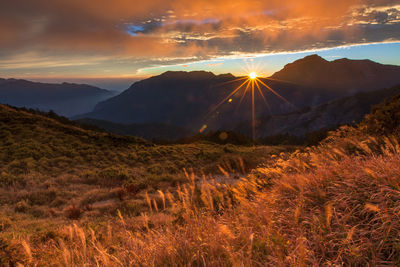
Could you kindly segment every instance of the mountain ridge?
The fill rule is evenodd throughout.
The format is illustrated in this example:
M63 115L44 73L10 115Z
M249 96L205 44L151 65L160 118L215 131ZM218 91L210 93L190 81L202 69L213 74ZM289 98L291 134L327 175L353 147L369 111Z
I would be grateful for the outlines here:
M151 123L173 125L185 128L191 131L197 131L204 126L209 130L216 130L226 128L231 125L251 118L251 100L250 93L243 98L240 111L236 108L239 104L242 92L240 91L213 113L209 114L212 109L240 85L243 81L233 81L238 78L229 73L217 75L207 71L195 71L191 72L179 71L168 71L157 76L136 82L119 95L98 103L92 112L73 117L76 119L88 118L109 121L121 124L136 124ZM333 61L328 61L317 55L312 55L286 65L282 70L276 73L269 78L259 78L286 99L290 104L283 101L270 92L263 91L270 105L269 111L261 97L256 97L255 101L257 118L272 115L286 114L296 110L293 106L299 110L324 104L334 100L350 96L358 92L365 92L392 87L385 85L400 84L400 67L398 66L384 65L367 60L359 60L341 59ZM316 77L310 80L311 85L288 76L294 72L302 73L307 72L309 76ZM388 81L379 77L383 70L389 77L394 73L399 73L393 80ZM338 73L346 72L345 76L336 75L330 68L339 68ZM364 76L371 72L374 74L366 80ZM320 72L329 73L321 76ZM366 70L361 71L364 64Z
M113 96L115 92L85 84L65 83L43 83L30 81L22 79L0 79L0 103L19 107L34 108L44 111L52 110L61 115L67 116L71 116L90 111L100 101Z
M383 88L395 86L399 83L400 71L400 67L395 65L386 65L375 62L368 59L358 60L343 58L331 61L326 60L319 56L314 54L295 61L284 66L282 70L274 73L271 78L283 80L307 86L324 88L332 90L350 89L351 93L368 90L375 90Z

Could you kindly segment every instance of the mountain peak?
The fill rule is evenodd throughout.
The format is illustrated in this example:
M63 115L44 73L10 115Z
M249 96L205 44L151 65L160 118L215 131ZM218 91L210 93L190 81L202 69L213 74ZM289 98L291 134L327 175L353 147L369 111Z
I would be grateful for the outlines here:
M308 65L319 65L328 63L330 62L326 60L320 56L316 54L314 54L305 57L301 59L297 60L292 63L286 65L285 67L287 66Z
M400 67L396 66L388 66L373 62L369 60L355 60L344 58L332 61L328 61L316 54L307 56L292 63L285 65L283 69L277 72L271 76L272 78L290 82L301 85L317 88L322 88L325 90L334 90L335 92L339 90L352 92L374 90L384 87L390 87L396 85L398 81L398 76L400 72Z
M152 78L157 77L167 78L178 79L190 78L193 79L204 79L217 77L212 72L202 71L188 71L190 72L184 71L167 71L158 76L155 76Z
M318 61L327 62L327 60L326 60L317 54L314 54L307 56L302 59L298 60L299 61L303 60L304 61Z

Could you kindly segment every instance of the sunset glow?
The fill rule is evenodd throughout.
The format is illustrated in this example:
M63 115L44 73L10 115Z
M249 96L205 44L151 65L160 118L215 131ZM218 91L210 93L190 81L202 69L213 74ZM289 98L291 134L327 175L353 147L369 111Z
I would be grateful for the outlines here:
M254 58L267 63L266 73L256 73L260 76L271 75L286 64L309 53L339 48L325 53L333 59L350 55L354 59L369 59L386 64L397 64L400 60L400 54L384 52L400 50L400 7L396 1L384 1L372 2L364 0L341 0L330 2L312 0L298 1L293 0L273 1L252 1L236 0L232 2L220 1L167 1L155 0L144 3L138 0L92 1L61 0L57 1L22 1L3 1L0 5L0 31L3 37L0 41L0 71L3 77L14 78L66 80L82 79L130 77L136 79L157 75L168 70L207 70L217 74L224 73L240 74L240 68L236 61ZM394 43L383 49L375 44Z
M264 94L263 89L270 92L294 109L298 109L275 90L268 85L262 80L267 80L271 78L264 78L258 77L257 72L251 71L247 76L230 81L231 82L235 82L242 81L239 86L234 89L231 93L215 106L210 110L207 116L209 116L215 112L226 102L231 103L232 101L232 97L237 94L241 94L239 103L237 105L237 110L239 109L247 93L250 93L251 97L251 114L252 138L254 142L256 138L256 130L255 99L257 95L262 98L266 108L270 111L270 106L267 99ZM253 68L260 70L260 66L255 66L251 64ZM245 69L249 68L249 64L245 64ZM202 130L199 131L202 132Z
M249 75L250 79L252 79L253 80L257 78L257 74L255 72L251 72Z

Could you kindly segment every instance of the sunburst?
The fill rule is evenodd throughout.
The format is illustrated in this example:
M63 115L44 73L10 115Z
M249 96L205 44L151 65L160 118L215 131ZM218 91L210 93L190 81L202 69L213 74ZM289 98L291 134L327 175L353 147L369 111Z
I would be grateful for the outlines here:
M256 133L256 123L255 106L256 90L270 112L271 112L271 109L267 99L264 94L263 90L267 90L283 101L290 105L296 109L296 107L287 100L263 81L261 80L276 80L269 78L259 78L259 74L260 66L249 65L247 61L245 61L245 70L248 75L240 78L234 79L225 83L231 83L235 82L242 81L239 86L238 86L227 96L209 111L207 115L209 116L220 108L225 102L232 103L232 97L241 91L241 95L240 100L236 109L240 107L246 95L249 93L251 94L251 115L252 137L253 141L255 141ZM255 61L251 61L252 64ZM204 125L202 129L204 131Z

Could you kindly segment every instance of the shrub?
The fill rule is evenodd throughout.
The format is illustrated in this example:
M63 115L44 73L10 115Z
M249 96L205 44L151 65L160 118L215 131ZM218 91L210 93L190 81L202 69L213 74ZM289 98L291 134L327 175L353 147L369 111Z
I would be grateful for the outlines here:
M30 205L24 200L22 200L17 203L16 204L14 208L15 211L18 212L27 212L30 207Z
M107 186L122 184L123 182L128 180L130 177L128 173L126 171L119 168L114 167L110 167L99 171L96 174L97 181L96 182L102 185Z
M399 134L400 118L400 95L396 95L398 96L393 97L388 101L386 101L373 107L371 114L367 115L362 125L366 126L369 133L378 134Z
M80 208L75 205L70 205L65 211L65 216L70 219L73 220L78 220L81 216L83 212Z

